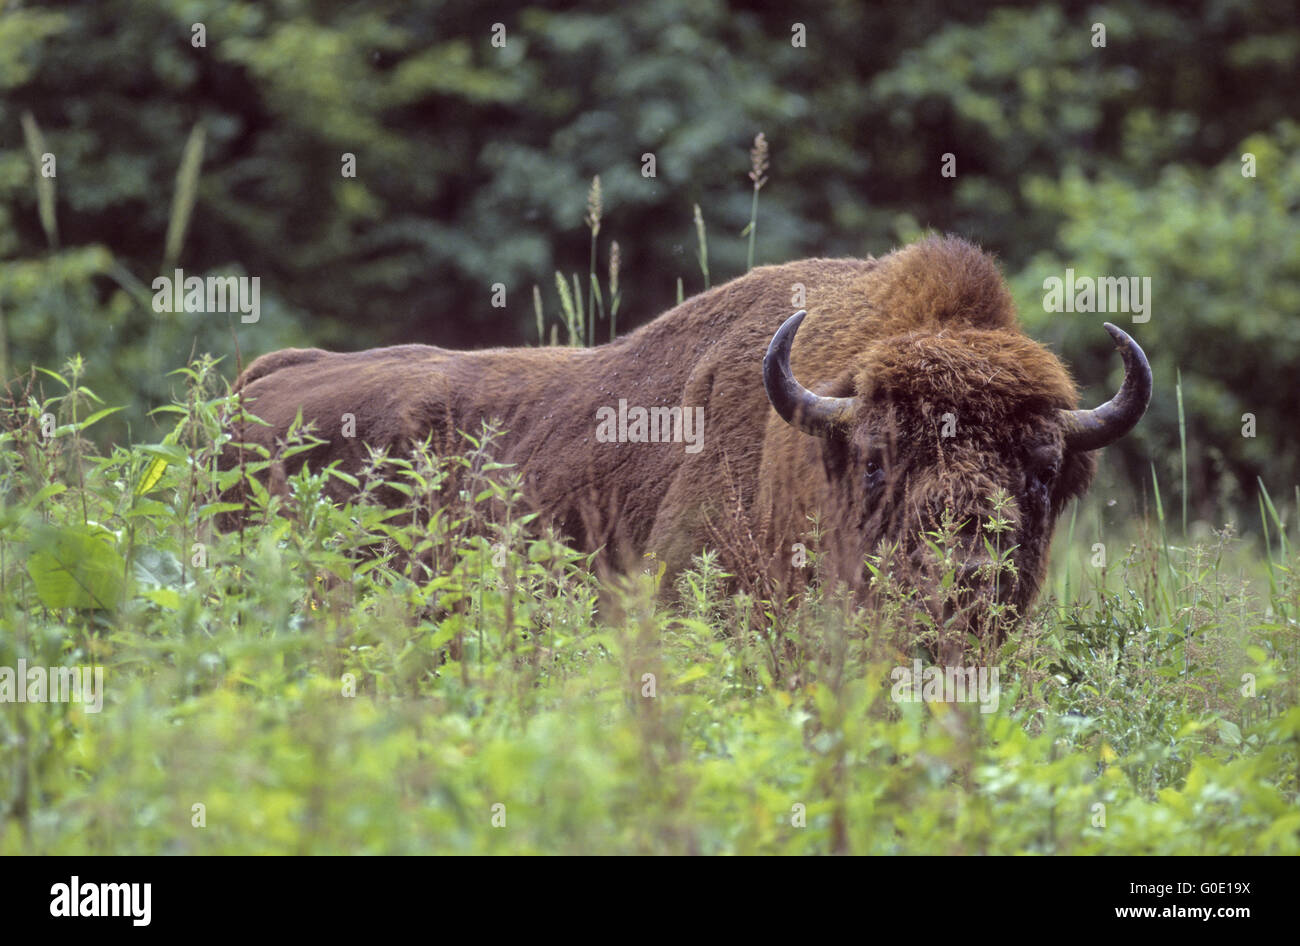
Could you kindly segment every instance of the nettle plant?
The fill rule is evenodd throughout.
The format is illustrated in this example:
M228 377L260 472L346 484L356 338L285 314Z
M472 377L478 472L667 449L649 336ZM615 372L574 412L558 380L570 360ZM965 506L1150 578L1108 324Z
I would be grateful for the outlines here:
M921 532L922 554L928 561L926 571L932 578L927 586L911 581L912 570L895 568L900 559L900 543L887 543L865 556L865 567L870 579L867 603L875 628L895 636L898 641L947 663L958 663L963 650L979 663L994 661L1010 630L1024 617L1014 603L1003 600L999 587L1005 582L1013 584L1019 577L1014 556L1017 546L1007 539L1015 527L1008 514L1016 499L1001 487L988 498L988 512L978 524L984 557L973 573L966 564L970 544L964 537L972 525L968 519L958 519L949 508L941 513L935 528Z
M160 442L113 447L107 456L95 456L83 432L111 412L81 382L81 360L72 359L61 374L37 369L3 409L0 437L0 587L6 619L44 611L88 628L110 629L125 623L211 632L228 624L301 629L313 622L327 624L364 672L417 682L368 642L386 620L405 634L417 629L428 673L449 659L473 658L480 667L497 652L531 653L548 634L547 653L560 652L555 641L589 623L596 596L590 558L564 547L552 530L534 530L532 513L522 512L519 475L491 458L497 430L486 423L464 455L436 456L427 443L413 445L409 456L375 455L359 479L330 466L315 471L307 464L285 480L283 491L268 491L258 476L319 443L308 425L296 424L279 443L232 470L221 470L217 461L242 408L237 397L221 392L216 362L206 356L171 374L184 385L174 402L152 413L175 421ZM344 504L330 501L325 486L339 477L358 490ZM214 527L218 515L240 512L241 528L227 534ZM375 491L395 490L407 499L398 509L376 501ZM220 499L241 479L248 486L239 504ZM40 381L49 378L64 389L50 397L42 393Z

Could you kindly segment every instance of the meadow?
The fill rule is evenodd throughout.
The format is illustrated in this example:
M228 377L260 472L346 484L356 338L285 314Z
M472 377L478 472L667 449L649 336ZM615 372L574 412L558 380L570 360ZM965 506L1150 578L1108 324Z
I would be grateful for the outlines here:
M1100 496L1065 514L1055 539L1049 585L1038 606L996 651L980 657L1001 672L996 705L894 700L893 671L930 658L895 627L896 612L855 609L817 583L793 601L727 595L715 559L706 552L680 580L676 606L655 597L656 573L608 579L523 510L517 472L493 463L490 426L465 457L388 457L382 470L410 507L388 511L364 492L342 507L321 498L333 470L305 470L291 479L288 500L270 497L255 477L267 461L221 472L222 414L235 409L220 366L203 357L172 374L175 402L157 411L171 429L160 441L97 450L91 429L113 410L86 387L80 358L11 386L0 435L0 666L103 667L102 708L79 702L9 702L0 709L0 854L1300 854L1300 708L1295 695L1300 643L1300 559L1288 536L1297 511L1261 487L1260 519L1244 537L1229 527L1190 538L1153 480L1154 509L1098 548L1084 529ZM216 516L238 510L220 494L243 476L253 492L246 525L228 533L213 528Z

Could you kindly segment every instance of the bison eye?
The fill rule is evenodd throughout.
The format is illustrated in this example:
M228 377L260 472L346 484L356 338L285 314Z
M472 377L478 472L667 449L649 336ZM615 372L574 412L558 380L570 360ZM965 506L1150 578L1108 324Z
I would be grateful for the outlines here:
M882 484L884 477L884 473L881 463L874 459L868 459L865 464L865 482L867 487L873 489L878 487Z
M1055 465L1037 467L1030 473L1029 482L1035 492L1048 493L1059 472L1059 468Z

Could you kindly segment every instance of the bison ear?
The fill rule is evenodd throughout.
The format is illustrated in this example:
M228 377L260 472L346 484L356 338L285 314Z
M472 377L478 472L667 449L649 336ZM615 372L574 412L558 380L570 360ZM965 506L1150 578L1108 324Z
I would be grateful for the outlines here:
M838 424L831 427L828 433L821 438L821 451L826 472L831 479L848 476L855 457L852 439L853 427L846 425ZM813 392L819 396L841 400L853 400L854 388L851 372L846 374L832 382L822 382L813 386Z
M832 381L826 381L814 384L811 390L818 396L840 400L854 400L856 394L853 381L853 372L851 370L845 372L840 376Z
M811 390L814 394L828 401L843 403L856 404L855 392L852 372L847 372L833 381L825 381L813 384ZM849 422L832 424L821 437L829 444L843 445L848 454L854 428Z
M1053 514L1059 516L1068 502L1085 494L1095 474L1097 466L1097 454L1092 451L1066 451L1062 459L1061 469L1053 493Z

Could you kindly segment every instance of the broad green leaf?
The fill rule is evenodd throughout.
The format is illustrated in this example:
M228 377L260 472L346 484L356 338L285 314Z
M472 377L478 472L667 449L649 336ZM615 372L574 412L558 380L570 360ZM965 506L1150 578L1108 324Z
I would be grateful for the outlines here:
M157 588L141 592L140 596L155 603L168 610L179 610L182 602L181 595L175 590L171 588Z
M34 531L29 543L27 569L42 603L52 609L73 607L78 608L108 609L114 607L121 597L124 581L125 562L110 542L86 529L74 528L42 527Z
M1220 719L1216 722L1219 736L1222 741L1231 746L1240 746L1242 741L1241 733L1239 727L1234 723L1228 720Z
M180 562L172 552L146 547L136 549L133 565L134 576L140 584L152 587L179 587L182 579L182 567Z

